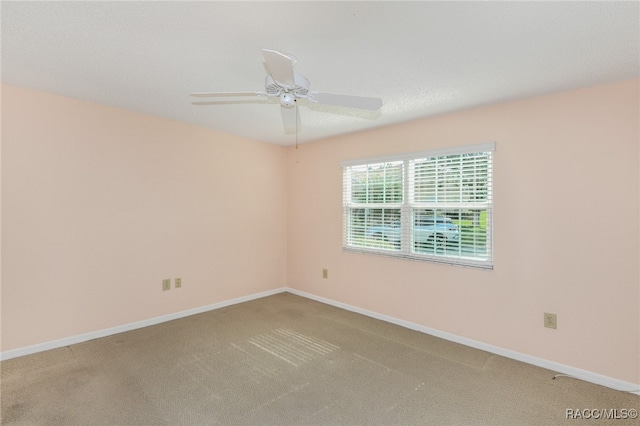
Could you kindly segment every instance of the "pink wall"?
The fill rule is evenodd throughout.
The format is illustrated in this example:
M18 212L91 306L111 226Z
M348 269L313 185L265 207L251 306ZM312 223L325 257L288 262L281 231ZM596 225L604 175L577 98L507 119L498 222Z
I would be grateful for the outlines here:
M163 119L10 86L2 88L2 351L109 328L286 286L286 149ZM183 288L162 292L162 279L182 277Z
M289 150L289 171L288 284L290 288L469 339L633 383L640 383L640 305L639 116L639 79L474 109L303 145ZM494 216L495 270L489 271L343 252L341 248L342 210L342 173L340 162L345 160L489 142L496 141L494 161ZM543 311L558 314L558 330L543 328ZM329 269L329 279L322 279L322 268Z
M114 327L285 286L473 340L634 383L640 383L640 176L639 79L475 109L302 145L299 150L252 141L185 124L10 86L2 86L2 351ZM495 140L495 270L488 271L342 252L341 245L342 160L481 143ZM182 277L184 288L161 292L161 279ZM558 313L558 331L542 328L542 313ZM322 279L322 268L329 268L329 279Z

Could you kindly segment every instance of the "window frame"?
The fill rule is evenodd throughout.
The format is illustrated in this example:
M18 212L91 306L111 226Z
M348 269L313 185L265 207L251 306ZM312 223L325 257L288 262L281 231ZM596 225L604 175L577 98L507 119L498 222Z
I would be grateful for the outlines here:
M340 162L343 169L343 211L342 246L344 251L396 257L413 260L441 263L487 269L493 269L493 229L493 160L496 142L479 144L388 156L351 160ZM458 155L462 166L464 154L486 154L486 164L485 201L461 201L465 190L460 183L458 191L460 199L454 202L446 201L417 202L414 166L417 161ZM463 242L459 241L456 246L442 246L439 253L436 247L435 236L433 236L433 248L430 253L424 249L418 252L418 247L424 247L424 242L418 242L414 227L416 215L430 214L421 212L431 210L434 216L434 224L438 224L438 214L449 213L458 214L458 224L462 223L461 214L476 211L479 218L484 210L484 245L475 241L477 228L472 228L473 244L466 247L471 249L472 256L463 254ZM352 175L357 168L373 167L397 162L402 162L402 201L393 203L366 203L353 201L353 192ZM391 246L371 246L356 244L356 234L352 216L357 209L387 209L400 211L400 242ZM454 230L462 241L463 231ZM363 225L363 232L368 232L367 225ZM483 164L474 159L473 165ZM478 191L477 186L473 186L472 191Z

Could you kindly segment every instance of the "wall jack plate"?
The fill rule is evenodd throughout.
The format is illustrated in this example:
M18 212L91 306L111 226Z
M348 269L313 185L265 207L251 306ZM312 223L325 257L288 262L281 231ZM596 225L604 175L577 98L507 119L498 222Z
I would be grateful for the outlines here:
M171 280L169 279L163 279L162 282L162 289L163 291L167 291L171 289Z
M544 327L553 329L557 329L557 315L554 313L546 313L545 311L544 316Z
M174 284L175 286L175 288L181 288L182 285L181 278L175 278Z

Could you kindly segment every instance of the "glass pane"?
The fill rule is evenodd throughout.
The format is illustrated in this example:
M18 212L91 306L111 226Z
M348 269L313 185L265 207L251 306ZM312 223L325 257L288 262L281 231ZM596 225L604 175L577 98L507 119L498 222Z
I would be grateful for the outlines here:
M355 208L348 211L349 219L349 237L348 245L354 246L376 248L391 250L400 250L401 232L400 209L381 209Z
M467 257L485 259L487 255L487 244L488 220L487 209L414 209L412 215L412 253L442 256Z
M487 258L487 235L489 231L487 210L475 209L477 210L465 210L461 216L460 227L460 236L461 254L465 256L480 258Z
M403 199L403 162L389 162L383 163L359 166L355 166L351 168L351 202L356 203L402 203Z
M419 203L484 202L488 200L489 176L489 159L490 153L474 153L468 154L437 157L415 160L413 165L414 201Z
M435 159L426 159L424 160L417 160L414 164L414 198L416 202L436 202L437 184L436 173L437 165Z
M413 252L417 253L437 255L458 254L460 246L460 232L457 222L459 218L459 210L427 209L414 209L412 216L412 232Z
M490 182L489 177L489 161L490 153L476 153L463 156L462 172L462 181L463 201L476 202L484 202L488 200L488 190Z

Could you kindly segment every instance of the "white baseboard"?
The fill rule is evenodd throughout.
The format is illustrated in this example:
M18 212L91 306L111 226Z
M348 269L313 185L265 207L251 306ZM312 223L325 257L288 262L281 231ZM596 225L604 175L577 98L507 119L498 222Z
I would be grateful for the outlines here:
M495 346L434 329L417 324L346 304L291 288L287 288L287 292L300 296L347 310L427 334L467 346L482 350L512 359L544 368L578 379L610 388L640 395L640 384L635 384L573 367L555 362Z
M0 353L0 360L4 361L9 359L44 351L54 349L88 341L95 339L141 328L189 316L265 297L284 292L288 289L284 287L241 297L204 306L136 322L65 338L11 350Z
M394 324L410 329L471 347L544 368L582 380L614 389L640 395L640 384L635 384L551 361L484 343L427 327L414 323L353 306L291 288L282 287L275 289L166 315L110 328L11 350L0 353L0 360L5 360L80 343L181 318L281 293L286 292Z

